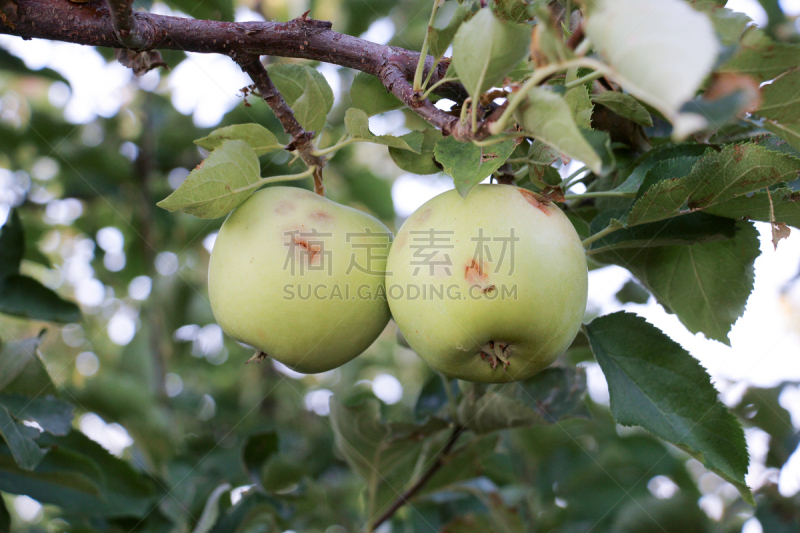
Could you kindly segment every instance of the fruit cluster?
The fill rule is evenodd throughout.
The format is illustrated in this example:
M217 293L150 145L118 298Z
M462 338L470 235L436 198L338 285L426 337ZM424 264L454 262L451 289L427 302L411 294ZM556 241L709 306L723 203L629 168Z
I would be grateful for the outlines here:
M587 298L587 266L581 242L570 221L559 208L518 187L506 185L478 185L463 199L454 189L429 200L406 220L393 241L391 232L374 217L302 189L278 186L261 190L236 209L222 225L212 253L209 274L210 302L217 321L227 334L300 372L315 373L333 369L358 356L376 339L392 316L412 349L437 370L453 378L484 382L505 382L526 379L550 365L571 344L582 322Z

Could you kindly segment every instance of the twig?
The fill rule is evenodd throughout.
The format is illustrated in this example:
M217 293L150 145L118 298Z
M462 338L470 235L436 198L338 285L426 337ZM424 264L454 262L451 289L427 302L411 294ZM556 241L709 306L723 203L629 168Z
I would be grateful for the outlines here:
M369 525L368 531L372 533L383 523L392 517L397 510L412 499L432 477L445 463L445 459L452 449L461 434L466 429L462 426L456 425L453 430L445 445L437 456L434 462L413 485L397 498L383 514Z
M140 34L135 16L133 10L133 0L105 0L108 2L110 15L116 36L121 44L127 48L138 49L142 48L144 43L140 39Z
M271 80L266 69L261 62L259 56L239 56L235 59L245 73L249 75L258 89L261 96L271 108L282 125L285 132L290 136L291 140L286 149L292 151L297 151L308 167L314 167L313 175L316 193L324 196L325 192L322 176L322 170L326 162L325 158L314 154L315 147L312 142L315 132L306 132L295 117L293 112Z

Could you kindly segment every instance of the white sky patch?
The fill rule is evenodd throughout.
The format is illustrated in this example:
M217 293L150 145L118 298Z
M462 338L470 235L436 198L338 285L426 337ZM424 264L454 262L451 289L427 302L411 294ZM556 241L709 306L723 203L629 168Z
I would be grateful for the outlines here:
M397 378L390 374L382 373L384 374L379 374L372 380L372 388L374 395L387 404L394 404L400 401L403 395L403 386Z
M394 23L390 18L384 17L373 22L366 31L360 37L366 40L376 43L384 45L390 41L394 35L396 30Z
M112 454L118 457L121 456L125 449L133 444L133 440L125 428L117 423L108 424L104 421L97 414L91 413L86 413L80 417L78 425L81 431L88 437L99 444Z

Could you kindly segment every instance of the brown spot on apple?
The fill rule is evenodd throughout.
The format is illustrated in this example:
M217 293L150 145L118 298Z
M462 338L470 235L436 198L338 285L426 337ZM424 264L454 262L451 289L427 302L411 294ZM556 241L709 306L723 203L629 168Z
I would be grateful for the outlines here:
M520 193L530 205L537 208L541 211L548 216L550 215L547 208L547 203L543 201L540 197L534 193L525 189L519 189Z

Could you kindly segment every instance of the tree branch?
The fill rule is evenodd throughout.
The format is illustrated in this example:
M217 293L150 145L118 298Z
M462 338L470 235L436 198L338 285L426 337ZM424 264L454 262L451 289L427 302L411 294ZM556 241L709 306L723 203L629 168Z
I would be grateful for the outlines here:
M105 0L108 2L110 15L115 33L120 43L127 48L136 49L141 49L143 44L139 38L140 34L135 16L133 10L133 0Z
M130 21L132 36L138 45L137 50L166 49L205 53L217 53L227 55L266 55L307 59L335 64L365 72L377 76L388 63L396 65L407 79L413 79L420 54L402 48L377 44L366 40L332 31L330 22L301 17L287 22L251 22L233 23L164 16L148 13L124 11L121 22ZM80 3L67 1L39 0L14 0L18 15L8 24L0 23L0 33L19 36L25 39L40 38L94 46L129 47L116 38L113 15L105 2L95 1ZM466 92L460 83L449 82L437 87L436 94L460 101L466 98ZM447 64L439 64L432 77L431 84L443 78ZM128 6L131 0L107 0L117 5ZM433 66L433 57L427 57L426 72Z
M394 515L397 510L412 499L445 463L445 459L451 451L459 437L465 428L457 424L453 429L445 445L439 453L434 462L415 483L394 501L384 514L383 514L371 524L368 531L372 533L383 523Z
M322 179L322 170L326 162L325 158L313 154L314 146L312 141L315 132L306 132L295 117L293 112L271 80L266 69L261 62L259 56L240 55L235 57L242 70L250 76L257 88L261 96L265 100L281 123L285 132L291 137L290 143L286 146L287 150L297 151L306 165L315 167L314 174L315 192L324 196L325 188Z

